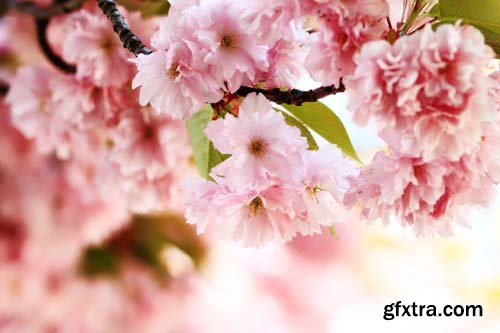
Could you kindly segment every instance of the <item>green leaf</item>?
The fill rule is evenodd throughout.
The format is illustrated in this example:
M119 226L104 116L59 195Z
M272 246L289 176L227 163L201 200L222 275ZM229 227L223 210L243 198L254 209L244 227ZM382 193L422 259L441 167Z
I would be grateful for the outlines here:
M427 14L428 16L433 17L439 17L441 15L440 10L439 3L436 3L430 10Z
M205 128L212 118L213 112L211 106L207 106L195 114L187 121L188 132L194 155L194 159L201 176L206 179L210 179L209 174L212 168L228 158L228 156L224 155L217 151L213 145L204 134Z
M157 15L161 15L162 16L167 15L169 10L170 6L169 2L165 0L117 0L117 3L125 8L130 11L139 11L143 17L149 17Z
M494 49L497 55L500 54L500 0L439 0L440 23L453 23L461 19L463 22L474 26L482 32L486 39L486 43Z
M357 155L346 130L340 118L331 110L325 105L320 102L314 102L310 103L305 103L301 106L289 105L285 104L282 106L311 129L320 135L329 142L338 146L344 153L344 154L361 163L360 159Z
M81 267L83 273L88 276L106 275L110 275L115 274L118 270L118 266L117 253L113 250L104 245L103 247L91 247L87 248L83 254L82 258Z
M302 136L307 139L309 145L309 149L312 150L318 150L319 148L314 138L309 130L304 124L304 123L293 116L281 110L277 109L274 110L281 112L284 116L286 122L289 126L293 126L298 128L300 130L301 136Z

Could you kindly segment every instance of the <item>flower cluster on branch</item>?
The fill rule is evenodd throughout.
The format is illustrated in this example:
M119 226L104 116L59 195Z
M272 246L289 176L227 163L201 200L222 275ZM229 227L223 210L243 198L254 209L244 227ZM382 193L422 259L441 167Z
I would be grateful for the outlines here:
M209 242L215 242L210 230L224 240L238 241L243 246L259 247L276 240L283 243L331 229L348 215L411 227L417 235L452 235L456 225L467 225L466 212L475 207L486 207L493 201L500 179L500 72L487 36L466 21L432 26L432 0L404 1L403 20L395 23L388 0L250 0L171 0L168 15L158 15L158 10L139 12L147 2L103 0L89 2L37 0L33 2L8 1L0 23L0 274L0 287L21 284L24 289L8 288L7 293L13 299L19 296L21 307L10 308L0 301L0 330L6 325L22 331L99 332L157 332L165 327L160 310L168 303L173 310L170 294L147 275L152 271L176 284L176 269L164 265L174 248L176 262L186 260L191 273L206 250L194 233L206 233ZM24 310L44 308L29 296L16 291L29 289L35 275L50 299L81 289L87 291L86 273L94 272L120 276L103 284L106 289L99 297L112 300L100 320L88 321L89 315L64 325L65 311L45 311L33 320ZM362 167L354 148L342 120L318 100L340 93L348 94L348 109L359 126L372 121L386 146ZM144 325L124 321L119 328L107 326L116 303L120 318L149 316ZM139 287L132 297L122 292L115 281ZM320 87L308 90L297 89L307 82ZM188 327L172 325L172 331L191 331ZM158 293L161 297L149 302L150 295Z

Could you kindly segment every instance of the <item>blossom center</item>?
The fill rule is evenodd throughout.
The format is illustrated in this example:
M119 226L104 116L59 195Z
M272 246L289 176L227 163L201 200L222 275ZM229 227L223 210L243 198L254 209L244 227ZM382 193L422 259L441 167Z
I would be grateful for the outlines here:
M257 216L263 213L265 209L263 202L261 198L257 196L252 200L248 206L250 213L251 216Z
M171 79L175 79L176 78L181 74L179 70L179 64L177 63L173 63L169 69L167 70L167 74Z
M143 139L146 140L153 138L155 135L155 130L153 126L146 126L144 129L143 135Z
M312 197L319 203L318 193L325 190L320 186L318 185L314 186L306 186L305 190L308 195Z
M264 142L262 140L258 139L257 140L253 140L248 146L248 150L250 153L250 154L255 156L259 158L264 156L266 151L266 146Z
M222 48L229 49L236 47L236 39L233 35L227 34L221 38L220 44Z
M103 37L100 42L100 46L102 50L107 52L112 51L113 47L113 44L111 38L107 37Z

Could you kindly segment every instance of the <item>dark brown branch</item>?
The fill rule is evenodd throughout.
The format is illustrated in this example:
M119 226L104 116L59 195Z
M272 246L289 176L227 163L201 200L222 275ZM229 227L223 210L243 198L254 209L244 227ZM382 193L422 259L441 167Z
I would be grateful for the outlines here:
M345 91L345 87L341 79L338 86L333 85L306 91L295 89L287 91L283 91L277 88L268 90L264 89L241 86L234 95L245 96L253 92L261 93L270 100L279 104L287 104L300 105L306 102L313 102L330 95ZM144 45L141 41L130 29L126 23L123 16L117 8L114 0L97 0L98 5L111 22L114 30L120 38L124 47L131 51L134 55L143 54L150 54L153 52Z
M9 90L9 85L5 82L1 80L0 81L0 97L6 96Z
M41 7L33 3L29 2L18 2L14 0L11 0L9 6L13 9L21 13L28 14L38 19L48 19L55 16L71 12L80 7L85 0L70 0L62 2L55 2L53 5Z
M287 104L299 106L306 102L314 102L324 97L345 91L345 87L341 78L338 87L334 85L327 86L305 91L294 89L283 91L277 88L268 90L264 89L248 87L243 86L237 90L235 94L241 96L246 96L251 93L261 93L268 99L278 104Z
M50 19L36 19L37 37L40 47L47 59L56 67L67 73L75 73L77 68L73 65L67 63L54 52L51 47L47 39L47 30L49 23Z
M144 45L141 41L130 29L126 23L123 16L119 11L114 0L97 0L99 8L101 9L103 13L107 16L111 23L115 32L117 33L124 47L135 55L142 54L149 54L153 52Z

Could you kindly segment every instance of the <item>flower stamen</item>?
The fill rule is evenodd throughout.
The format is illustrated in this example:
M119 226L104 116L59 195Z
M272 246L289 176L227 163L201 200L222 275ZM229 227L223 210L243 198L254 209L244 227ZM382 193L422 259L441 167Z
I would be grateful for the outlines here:
M264 142L262 140L258 139L257 140L253 140L248 146L248 150L250 153L252 155L256 157L260 158L264 156L266 151L266 146Z
M235 48L236 46L236 39L233 35L227 34L221 38L220 44L222 48L228 49Z
M181 74L179 70L179 64L177 63L173 63L169 69L167 70L167 74L172 80L176 78Z
M255 217L263 213L265 209L262 199L258 196L252 200L248 206L250 213L251 216Z

